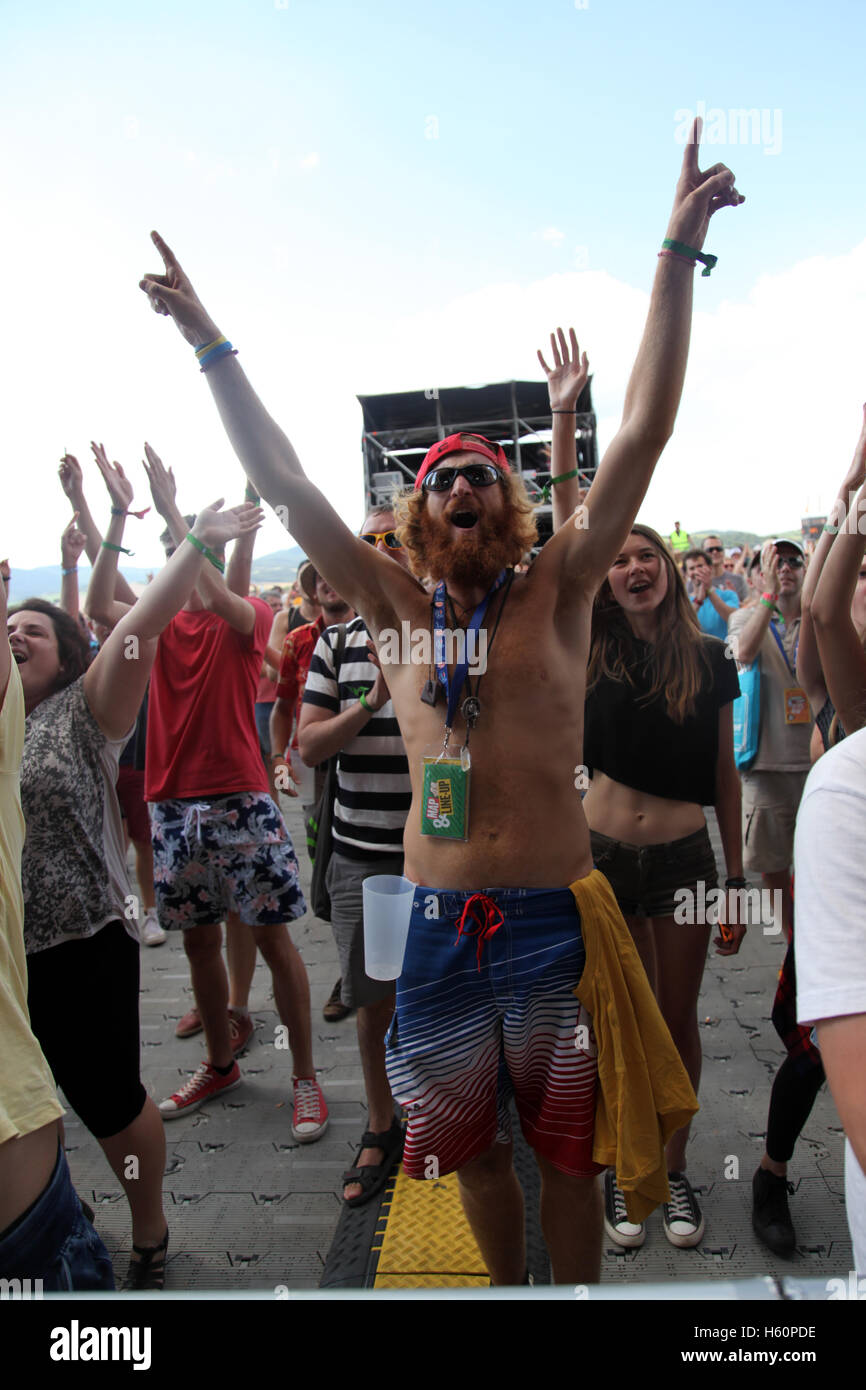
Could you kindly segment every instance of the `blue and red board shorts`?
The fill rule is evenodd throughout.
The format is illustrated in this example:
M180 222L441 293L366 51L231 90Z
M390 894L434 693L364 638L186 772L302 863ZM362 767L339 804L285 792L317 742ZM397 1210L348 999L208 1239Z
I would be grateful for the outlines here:
M597 1070L590 1020L574 995L586 963L579 913L571 890L504 889L473 893L417 887L402 974L397 983L396 1011L386 1041L386 1062L392 1092L409 1113L403 1168L413 1178L436 1176L459 1169L497 1143L511 1140L509 1101L514 1098L524 1136L531 1147L560 1171L575 1177L592 1177L603 1170L592 1159Z

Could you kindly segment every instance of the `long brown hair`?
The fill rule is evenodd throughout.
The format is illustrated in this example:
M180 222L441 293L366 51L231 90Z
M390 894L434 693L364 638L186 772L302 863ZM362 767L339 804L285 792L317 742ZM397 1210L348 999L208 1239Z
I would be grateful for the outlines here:
M645 537L658 552L668 575L667 593L656 610L657 632L648 654L646 670L650 685L639 702L648 704L664 693L667 716L678 725L695 712L697 698L706 672L711 670L704 648L703 636L679 570L661 537L650 527L636 523L629 534ZM601 679L614 679L635 688L634 672L641 660L637 640L623 610L614 597L606 576L594 600L587 689L588 694Z

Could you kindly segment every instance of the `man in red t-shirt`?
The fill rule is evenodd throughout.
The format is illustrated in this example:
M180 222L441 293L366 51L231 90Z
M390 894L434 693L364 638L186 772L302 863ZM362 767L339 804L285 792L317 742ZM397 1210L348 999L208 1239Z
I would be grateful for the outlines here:
M190 1113L208 1100L240 1084L240 1071L232 1053L228 1009L228 982L221 952L221 920L232 910L250 930L271 972L276 1007L286 1029L294 1065L293 1137L301 1143L319 1139L328 1125L328 1110L313 1068L309 984L305 966L284 925L306 912L293 848L280 812L270 797L254 716L256 686L273 616L268 604L231 593L218 573L219 557L210 557L198 590L161 636L151 680L145 795L150 804L154 854L154 877L161 922L169 929L182 928L196 1002L208 1045L208 1060L159 1108L165 1120ZM188 529L174 501L173 481L153 455L149 474L155 502L177 546Z
M297 627L287 633L283 646L277 688L277 695L271 714L271 761L283 761L290 742L293 749L297 749L297 728L307 675L315 646L326 627L351 621L355 613L327 582L313 570L311 584L321 611L318 617L311 623Z
M271 770L284 764L287 773L292 764L285 755L291 741L292 750L297 750L297 730L308 672L316 644L326 627L352 621L355 613L309 563L304 578L305 589L312 594L320 609L319 616L312 622L287 632L283 647L276 698L271 714L270 730L271 742ZM323 1009L323 1017L328 1022L339 1022L353 1010L341 1000L342 980L341 976L335 984ZM311 802L303 807L306 821L318 800L323 783L323 772L317 767L314 792Z

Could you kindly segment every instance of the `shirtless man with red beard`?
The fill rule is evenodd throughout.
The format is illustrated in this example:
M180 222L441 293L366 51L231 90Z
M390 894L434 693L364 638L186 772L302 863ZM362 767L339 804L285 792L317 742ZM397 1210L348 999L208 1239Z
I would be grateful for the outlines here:
M172 317L205 371L225 428L248 476L316 566L364 619L381 651L406 621L413 634L481 624L486 634L486 673L414 665L408 652L386 671L409 761L414 797L405 832L405 874L418 885L388 1049L388 1069L394 1093L409 1109L404 1166L412 1178L458 1172L462 1203L495 1285L525 1282L523 1201L507 1135L506 1093L512 1086L524 1134L536 1153L542 1177L541 1222L556 1282L591 1282L599 1278L602 1217L592 1146L596 1062L581 1045L575 989L585 963L580 923L616 910L606 880L593 868L589 836L574 778L581 759L585 675L593 595L623 544L673 426L684 380L691 321L694 256L702 248L713 211L743 201L724 165L700 172L697 157L699 122L685 154L667 234L676 245L660 252L645 332L626 394L623 422L597 473L581 525L566 525L549 541L527 574L513 574L532 537L529 506L500 449L478 438L442 441L429 452L403 510L401 534L416 575L440 581L432 599L417 578L354 536L304 473L292 445L266 411L170 249L154 234L166 270L140 282L156 311Z

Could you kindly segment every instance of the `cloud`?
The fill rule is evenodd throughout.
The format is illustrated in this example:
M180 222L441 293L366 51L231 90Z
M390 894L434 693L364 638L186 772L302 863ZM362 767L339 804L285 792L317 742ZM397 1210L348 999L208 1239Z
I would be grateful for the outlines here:
M310 152L300 160L300 167L306 169L318 167L321 158L317 152Z
M722 280L695 278L695 312L688 374L675 432L659 463L640 517L665 533L677 516L688 530L745 528L768 536L798 525L802 515L826 512L843 477L859 433L866 383L862 325L866 320L866 241L840 257L815 257L759 278L745 298L704 305ZM258 393L292 440L307 470L352 527L362 521L361 414L354 395L540 377L535 349L547 346L551 329L573 323L590 360L601 452L618 428L628 376L640 342L649 302L649 293L599 270L565 272L524 284L514 281L491 284L408 315L355 315L342 322L302 305L289 321L268 259L244 281L227 279L220 302L227 324L237 323L241 359ZM0 346L0 362L9 390L4 426L5 476L0 552L22 566L55 562L69 507L52 476L64 447L85 458L90 437L104 438L111 456L132 467L139 503L147 494L138 461L145 436L177 471L185 510L224 494L230 503L241 498L239 467L188 348L165 321L148 314L133 285L120 303L97 298L54 260L55 232L47 226L35 232L28 254L54 276L44 295L54 306L52 330L74 332L74 351L46 346L44 315L34 314L29 277L9 277L6 320L17 327ZM141 566L158 562L160 522L151 514L142 522L129 521L126 539ZM105 235L98 273L101 284L127 283L129 267ZM292 544L272 517L256 546L259 555ZM104 520L108 500L92 463L87 463L88 490L98 519ZM87 265L84 241L73 249L73 265Z
M563 231L556 227L546 227L540 234L541 239L547 242L557 244L561 243L565 235Z

